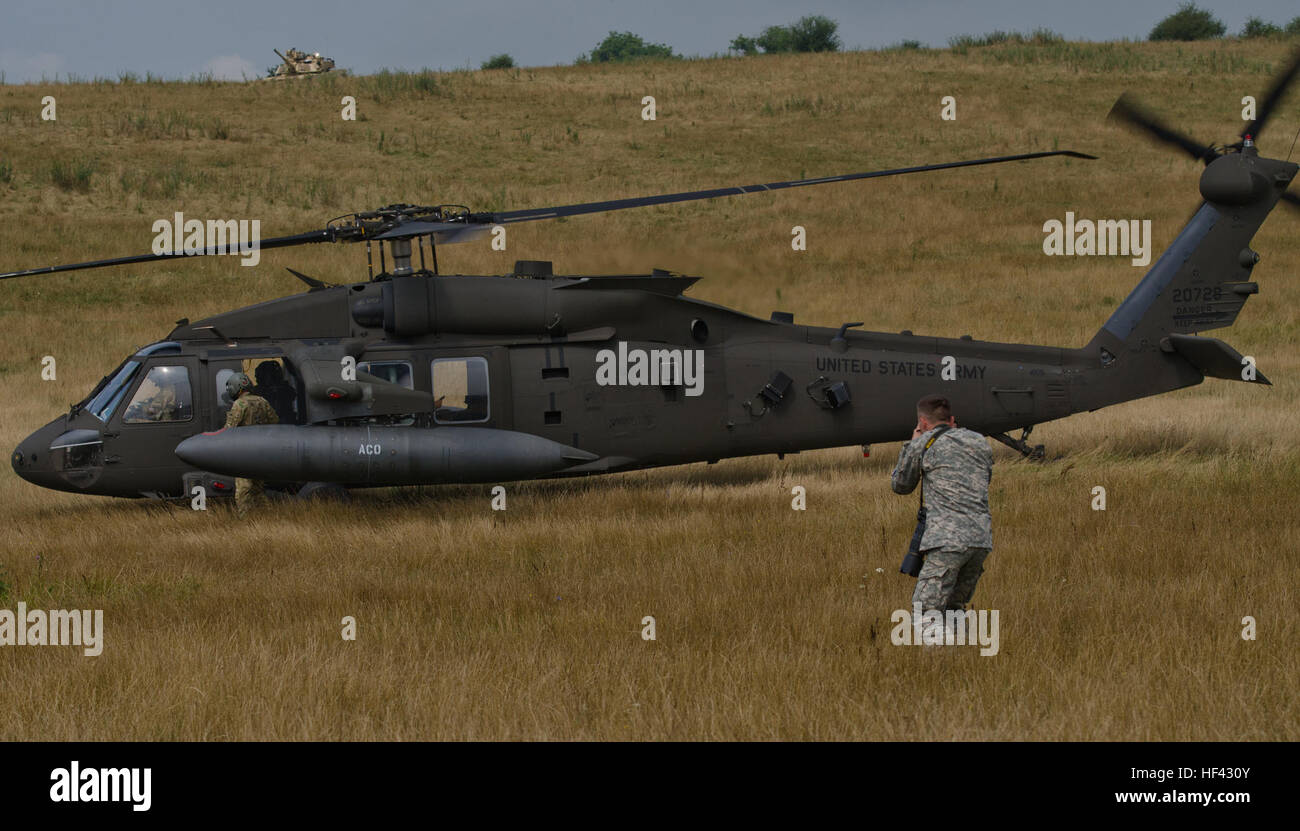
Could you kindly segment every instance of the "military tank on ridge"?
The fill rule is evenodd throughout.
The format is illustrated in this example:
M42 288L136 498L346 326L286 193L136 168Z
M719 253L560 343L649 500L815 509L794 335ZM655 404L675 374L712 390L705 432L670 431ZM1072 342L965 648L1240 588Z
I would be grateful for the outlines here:
M336 63L332 58L322 57L320 53L307 53L295 48L288 48L287 55L277 50L273 50L280 57L282 62L278 65L269 69L266 80L278 80L288 78L297 78L323 74L334 69Z

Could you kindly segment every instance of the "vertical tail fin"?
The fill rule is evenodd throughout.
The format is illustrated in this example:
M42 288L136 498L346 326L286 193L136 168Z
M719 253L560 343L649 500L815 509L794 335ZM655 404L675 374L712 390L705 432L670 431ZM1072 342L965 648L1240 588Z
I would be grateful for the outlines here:
M1189 386L1208 376L1269 383L1262 375L1243 377L1240 354L1217 339L1192 337L1193 333L1231 326L1248 298L1259 289L1249 278L1259 257L1248 245L1297 172L1297 164L1257 156L1249 146L1241 152L1223 155L1209 164L1200 179L1200 190L1205 202L1084 349L1086 355L1119 376L1089 390L1087 409Z
M1296 164L1241 153L1222 156L1207 167L1200 181L1204 202L1177 237L1098 332L1094 344L1115 343L1127 351L1157 348L1166 336L1205 331L1232 325L1248 297L1259 289L1249 278L1259 257L1248 245L1298 170Z

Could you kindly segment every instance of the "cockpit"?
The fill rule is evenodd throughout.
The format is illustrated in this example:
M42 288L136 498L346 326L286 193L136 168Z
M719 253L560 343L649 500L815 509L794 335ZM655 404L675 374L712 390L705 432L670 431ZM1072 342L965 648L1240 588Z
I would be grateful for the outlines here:
M298 407L293 379L285 377L283 358L273 350L257 347L245 356L234 355L213 361L188 353L180 342L164 341L140 349L97 384L82 402L22 442L12 455L13 469L25 479L48 488L121 496L176 495L184 492L185 465L174 456L175 445L200 431L219 428L230 401L222 398L225 376L241 370L257 377L259 391L292 422Z
M128 406L124 421L135 423L158 420L185 420L192 417L193 399L188 374L183 367L156 366L151 369ZM136 375L147 358L155 355L181 352L181 344L174 342L159 342L143 348L102 381L78 407L107 424L120 406ZM182 412L187 413L182 417L177 416Z

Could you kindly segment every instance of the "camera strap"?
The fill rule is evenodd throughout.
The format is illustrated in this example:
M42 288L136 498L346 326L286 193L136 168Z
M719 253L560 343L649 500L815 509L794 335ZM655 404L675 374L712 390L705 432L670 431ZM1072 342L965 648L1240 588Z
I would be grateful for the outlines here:
M909 576L918 577L924 557L920 547L926 528L927 519L924 498L924 470L922 466L920 477L920 506L917 513L917 523L907 553L900 568L900 572ZM936 428L922 450L918 464L923 465L925 453L932 447L939 437L949 429L949 425L942 425Z
M918 463L922 467L920 479L921 479L919 488L920 498L920 504L918 510L918 522L923 522L925 518L924 487L924 472L923 465L925 454L944 433L951 429L949 425L942 425L935 429L929 440L926 443L921 453L921 457Z

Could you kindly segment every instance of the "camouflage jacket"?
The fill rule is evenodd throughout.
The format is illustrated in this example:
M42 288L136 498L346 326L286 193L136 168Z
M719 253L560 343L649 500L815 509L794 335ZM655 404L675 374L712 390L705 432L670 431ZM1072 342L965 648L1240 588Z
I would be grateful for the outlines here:
M225 428L279 423L279 419L276 413L269 403L263 398L254 394L249 393L241 396L232 406L227 415Z
M988 505L988 489L992 474L993 457L986 438L977 432L955 426L944 432L926 452L925 446L935 431L928 431L904 445L892 475L891 486L896 493L905 494L912 492L923 477L922 490L927 524L920 545L921 550L950 546L992 548L991 517Z

